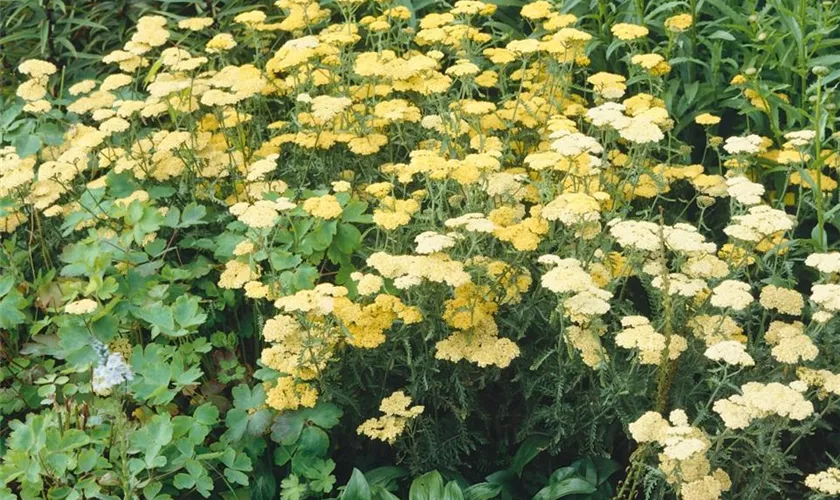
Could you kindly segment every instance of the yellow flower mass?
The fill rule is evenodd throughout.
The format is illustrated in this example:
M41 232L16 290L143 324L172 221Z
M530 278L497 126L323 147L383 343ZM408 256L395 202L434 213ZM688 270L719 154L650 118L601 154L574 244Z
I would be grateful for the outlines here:
M477 0L429 5L417 12L397 2L282 0L232 10L216 4L204 18L168 11L137 18L128 35L82 73L58 54L13 63L15 88L3 89L11 104L0 150L0 321L15 372L10 390L40 397L42 415L73 413L81 400L96 417L73 432L92 433L102 418L142 434L144 426L201 421L204 457L179 444L159 443L168 468L154 477L206 493L191 464L208 465L207 478L232 480L248 495L228 456L259 455L270 437L276 461L289 460L300 490L289 477L279 480L282 493L333 494L327 453L364 455L371 466L382 456L365 437L395 446L389 460L406 460L405 470L458 469L457 460L474 458L501 435L506 451L528 434L562 429L563 435L541 447L555 454L558 444L623 461L611 480L631 499L644 493L689 500L840 495L840 472L826 459L794 455L826 436L839 408L840 374L834 373L840 305L840 257L835 240L840 134L831 134L837 115L829 68L777 69L772 58L753 68L738 47L754 47L787 28L770 7L748 18L745 30L719 31L728 13L676 7L635 12L612 1L609 19L642 21L613 23L562 2L535 0L520 5L516 31L502 24L517 10ZM50 459L25 473L7 473L13 493L73 487ZM2 465L9 470L37 405L26 397L26 410L4 405L12 429ZM809 15L794 20L815 33L825 33L837 17ZM133 419L112 418L112 394L138 411ZM318 448L317 469L297 471L304 447ZM496 453L471 463L476 476L488 465L509 467ZM159 368L174 377L153 395L147 386ZM104 436L81 446L79 460L104 446ZM329 437L345 451L319 443L335 413ZM822 60L824 50L802 45L807 59ZM125 493L117 483L98 482L114 496ZM762 482L752 482L744 470L761 470ZM105 373L120 383L101 391Z

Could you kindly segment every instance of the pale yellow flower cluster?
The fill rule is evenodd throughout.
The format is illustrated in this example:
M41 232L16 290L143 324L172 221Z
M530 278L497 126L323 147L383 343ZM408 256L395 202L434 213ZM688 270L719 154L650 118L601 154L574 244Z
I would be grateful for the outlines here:
M36 114L46 113L52 109L51 103L45 99L48 93L47 86L49 76L56 73L57 67L53 64L49 62L35 59L31 59L21 63L18 67L19 72L30 77L30 78L17 87L16 95L27 102L23 109L24 111Z
M394 444L399 436L403 433L410 422L423 413L424 407L420 405L411 406L412 399L402 391L396 391L390 396L382 400L379 410L385 415L380 417L368 419L358 427L357 432L362 435L389 443Z
M805 328L804 324L798 321L791 323L786 323L779 321L773 321L770 325L764 337L766 342L773 346L771 354L777 361L787 364L794 364L804 361L810 361L816 358L819 352L812 339L805 334Z
M625 349L632 349L638 352L639 363L657 365L666 360L677 360L681 353L687 349L687 338L677 334L672 334L668 337L656 331L645 316L628 316L621 319L623 330L616 335L615 340L616 345Z
M815 491L828 495L840 495L840 469L832 467L824 471L808 475L805 479L805 485Z
M337 198L333 195L329 194L317 197L308 198L303 204L303 209L307 212L314 216L328 220L338 218L342 213L343 209Z
M80 299L65 305L64 310L65 313L73 315L82 315L91 313L97 309L98 304L95 300L89 299Z
M738 366L754 366L756 361L748 354L744 343L732 340L717 342L709 347L704 351L704 356L715 361L721 361L729 365Z
M581 262L572 258L563 259L555 255L542 255L538 261L550 268L541 276L541 286L561 296L564 315L577 325L570 329L564 338L567 342L580 352L586 364L595 368L607 360L599 338L603 331L594 330L593 320L609 312L612 293L599 287L590 273L585 270Z
M814 408L812 403L805 399L796 384L802 382L797 382L787 385L775 382L764 384L757 382L749 382L741 387L741 393L716 401L713 406L713 410L720 415L726 427L732 429L743 429L749 426L753 421L775 415L793 420L803 420L814 414Z
M710 447L709 438L702 430L689 424L686 413L682 410L675 410L670 413L668 421L658 412L647 412L629 425L629 433L638 443L652 443L661 447L662 451L659 455L659 469L664 473L669 484L674 485L682 500L715 500L721 498L722 494L730 489L731 481L727 473L719 468L712 471L710 462L706 455Z
M774 310L783 314L795 316L800 315L805 305L801 294L797 291L772 285L768 285L761 289L759 302L764 309Z

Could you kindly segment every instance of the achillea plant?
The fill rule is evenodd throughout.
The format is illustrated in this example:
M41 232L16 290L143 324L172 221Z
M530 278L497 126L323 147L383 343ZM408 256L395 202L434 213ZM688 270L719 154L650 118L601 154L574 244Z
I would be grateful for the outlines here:
M57 83L57 66L40 60L21 61L18 95L42 125L61 123L64 141L24 155L13 146L0 149L1 328L9 332L3 356L41 386L20 404L1 407L15 418L0 473L4 494L35 498L47 491L92 496L220 495L223 488L255 487L254 469L279 481L284 498L323 497L360 454L368 467L398 461L417 473L436 467L464 471L477 453L488 457L478 471L507 464L506 451L535 431L551 436L543 447L555 452L611 456L628 467L618 492L625 498L754 498L836 492L836 471L821 458L796 459L814 434L829 426L838 407L836 315L840 310L840 254L829 249L837 137L826 134L819 91L809 128L762 136L748 122L727 138L714 135L722 120L706 112L694 118L706 135L700 159L679 140L664 81L680 62L668 54L695 27L691 13L675 12L665 20L667 47L655 46L647 26L621 22L607 27L627 63L606 72L590 69L594 37L577 17L541 0L522 7L530 34L515 38L494 28L495 4L464 0L415 20L409 8L386 2L340 1L329 8L316 2L279 0L274 7L240 12L220 31L212 18L143 17L122 49L103 55L107 76ZM756 76L744 74L733 83L760 112L773 115L768 99L750 88ZM62 423L59 448L36 437L55 421ZM23 373L11 367L2 376L19 392ZM328 431L347 446L330 457Z

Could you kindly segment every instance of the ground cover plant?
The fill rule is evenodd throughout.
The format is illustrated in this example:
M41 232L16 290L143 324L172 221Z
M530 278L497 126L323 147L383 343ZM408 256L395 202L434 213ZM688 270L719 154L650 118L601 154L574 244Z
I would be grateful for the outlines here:
M840 281L837 106L839 6L814 1L728 2L500 2L407 3L363 0L262 2L149 2L135 6L136 21L111 30L108 15L82 23L90 32L55 49L48 36L58 20L4 4L2 47L15 47L0 114L0 498L177 498L386 499L829 498L840 494L838 426ZM68 1L60 10L75 13L64 27L84 22L84 9ZM45 39L30 36L29 22L47 26ZM92 56L71 62L70 48Z

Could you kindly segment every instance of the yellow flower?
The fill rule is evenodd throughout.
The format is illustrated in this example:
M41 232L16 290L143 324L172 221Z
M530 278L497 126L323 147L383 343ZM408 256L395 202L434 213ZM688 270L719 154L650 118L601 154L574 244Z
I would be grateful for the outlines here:
M75 315L79 315L88 314L96 310L98 306L97 302L91 299L82 299L66 304L64 309L65 313Z
M522 7L520 13L523 17L534 20L543 19L549 17L552 13L553 9L551 4L544 0L537 0Z
M705 126L709 126L718 124L721 120L721 118L717 116L713 115L709 113L703 113L695 117L695 122L700 125Z
M45 113L51 110L52 106L50 102L45 100L38 100L29 102L23 107L23 111L35 114L40 114Z
M192 31L199 31L212 25L214 21L212 18L206 17L197 17L195 18L189 18L182 20L178 22L178 27L182 29L186 29Z
M307 383L294 381L293 377L287 376L277 379L274 386L269 389L266 394L266 404L277 411L296 410L302 407L309 408L316 406L318 396L318 392L316 388Z
M34 79L30 79L21 84L16 91L17 96L27 101L35 101L40 100L47 95L47 89L40 80Z
M235 23L244 24L249 27L254 27L259 24L264 22L266 18L266 14L259 10L253 10L236 15L233 20Z
M71 86L68 90L71 96L76 96L81 94L85 94L89 92L94 89L97 83L93 80L83 80Z
M805 479L805 485L809 488L820 493L831 495L840 495L840 469L833 467L831 467L826 470L813 474L808 475Z
M506 49L516 54L528 54L536 52L540 49L540 41L535 39L524 39L522 40L516 40L512 41L507 44Z
M691 14L683 13L685 14L679 14L668 18L664 21L664 25L667 30L674 33L680 33L690 28L693 24L693 18Z
M205 51L212 54L219 53L229 50L237 46L237 43L231 34L225 33L221 33L214 36L205 46Z
M402 434L410 421L423 413L424 407L420 405L409 407L412 400L401 391L396 391L390 396L382 400L379 409L385 416L368 419L357 428L358 433L366 436L393 444L398 436Z
M612 34L621 40L628 41L638 39L647 36L649 32L648 28L638 25L627 23L618 23L611 27Z
M647 70L651 70L663 62L664 62L664 58L660 55L651 53L652 54L641 54L635 55L631 57L631 63L638 65Z
M35 59L30 59L21 63L18 67L19 72L34 79L40 79L56 73L57 67L53 64L46 61Z
M308 213L316 217L329 220L337 218L341 215L343 211L342 207L337 198L333 195L328 194L318 197L309 198L303 202L303 209Z

